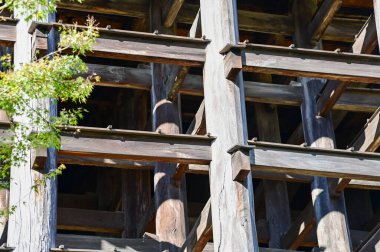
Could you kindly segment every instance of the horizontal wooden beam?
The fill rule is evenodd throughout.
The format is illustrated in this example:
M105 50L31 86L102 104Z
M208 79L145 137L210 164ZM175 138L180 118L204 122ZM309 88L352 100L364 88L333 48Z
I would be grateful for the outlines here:
M201 252L204 248L212 236L212 228L211 205L211 199L209 199L205 206L200 215L186 239L180 250L180 251L185 252Z
M185 66L201 67L205 60L205 49L209 41L205 39L200 39L177 36L138 32L113 29L99 28L100 37L96 41L93 47L93 52L86 54L89 56L104 58L128 60L132 61L149 62L169 64L175 64ZM61 27L63 24L53 23L47 23L33 22L28 30L32 34L35 30L39 30L45 33L50 31L51 27ZM37 37L36 42L36 48L42 50L46 50L47 46L47 42L45 37ZM77 26L78 29L86 29L86 26ZM65 27L72 27L73 25L64 24Z
M286 173L298 175L317 176L339 178L344 178L375 181L380 181L380 170L376 169L380 166L380 154L340 150L330 150L324 149L294 146L295 145L278 144L263 142L249 142L250 145L242 146L236 146L230 150L230 154L238 151L250 156L251 166L252 171L261 171L279 173ZM242 174L247 173L238 166L236 171L233 171L236 179L240 179Z
M292 36L294 33L294 25L292 16L274 14L242 10L238 10L239 30L273 34L279 34L288 36ZM97 0L87 0L83 5L72 1L64 1L59 3L59 8L69 10L83 11L92 13L96 13L134 17L139 18L146 18L149 14L146 5L143 1L137 2L130 2L126 1L115 4L112 2L108 2ZM334 18L323 34L321 39L328 40L351 42L354 40L355 36L365 22L362 20L357 20L350 18ZM199 8L199 5L185 3L177 16L177 22L181 23L192 24Z
M289 85L281 85L257 82L244 81L244 84L246 101L275 104L279 105L300 106L303 100L302 91L299 83L293 82ZM131 68L125 67L101 65L92 64L88 64L89 73L96 72L101 78L100 82L95 83L95 85L123 88L129 88L143 90L150 90L151 82L151 74L149 69ZM355 89L348 88L334 105L333 109L338 110L342 110L364 112L373 113L380 105L380 90L376 89ZM181 87L180 92L182 94L188 95L203 96L203 83L202 76L187 74Z
M380 105L375 112L360 131L353 141L350 145L350 149L351 148L356 151L375 152L379 148L380 144ZM350 179L340 179L338 184L335 189L336 193L341 193L350 182Z
M307 28L308 35L310 39L310 40L314 40L318 41L321 37L331 22L335 14L339 9L342 3L342 0L324 0L317 11Z
M10 47L16 42L16 26L18 22L18 19L14 19L6 17L0 17L0 44L1 46Z
M135 161L154 162L187 163L185 164L208 164L211 160L211 142L216 138L204 136L193 136L181 134L175 135L171 135L142 131L118 130L114 130L86 127L68 127L61 130L61 147L59 151L59 155L74 157L93 158L116 159Z
M118 233L122 231L124 227L124 214L121 212L114 212L95 210L82 209L68 208L63 208L59 207L57 211L57 222L58 230L84 231L91 232Z
M336 80L369 83L380 83L380 57L372 55L364 55L308 49L293 48L276 46L253 44L241 44L237 45L228 45L220 51L223 55L231 51L241 50L241 53L244 53L242 65L242 71L283 75L298 77L298 76L322 78Z

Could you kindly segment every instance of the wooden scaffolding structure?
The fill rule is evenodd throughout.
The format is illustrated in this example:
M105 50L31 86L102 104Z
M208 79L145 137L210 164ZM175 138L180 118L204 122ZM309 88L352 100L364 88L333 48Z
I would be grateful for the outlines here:
M267 0L186 0L87 0L82 4L66 1L60 2L56 13L43 22L5 18L0 24L0 46L14 49L15 65L30 62L34 51L48 52L54 50L59 37L59 27L77 21L80 25L89 13L100 22L100 35L91 53L85 59L91 72L97 72L101 77L89 106L93 106L91 119L80 126L62 128L61 151L31 150L26 167L11 170L10 205L18 205L7 224L4 250L27 251L264 251L270 252L292 250L336 252L361 251L380 251L380 203L378 194L380 178L380 59L378 47L380 32L380 4L378 0ZM69 175L53 180L38 194L30 190L32 182L54 166L56 162L64 163L83 176ZM1 134L6 134L8 122L0 121ZM196 206L186 199L190 196L198 202ZM183 109L191 111L187 119ZM58 104L63 108L71 104Z

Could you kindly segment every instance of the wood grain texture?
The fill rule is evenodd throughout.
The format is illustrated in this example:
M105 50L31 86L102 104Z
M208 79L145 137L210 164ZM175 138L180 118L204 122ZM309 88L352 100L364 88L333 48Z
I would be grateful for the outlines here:
M274 14L251 11L243 10L238 10L237 14L239 22L239 29L246 31L274 34L281 34L289 36L293 35L294 31L292 16ZM147 18L148 12L146 5L143 1L139 2L123 2L116 5L111 2L106 2L98 0L89 0L84 3L86 12L107 14L133 17L140 18ZM327 40L352 42L356 33L360 30L364 22L361 20L342 18L334 18L330 26L328 26L325 33L323 34L322 39ZM177 16L177 22L181 23L192 24L199 8L199 6L193 4L185 3ZM64 1L59 3L59 8L69 10L83 11L83 5L81 4L69 1Z
M175 22L175 21L180 10L184 3L184 0L169 0L166 4L166 6L163 12L163 16L164 22L163 20L163 25L168 28L172 27Z
M318 50L304 49L294 49L286 47L271 46L265 45L248 44L244 50L245 54L245 61L243 64L243 71L272 74L277 74L291 76L298 76L324 78L328 79L369 83L380 83L380 57L369 55L360 55L348 53L341 53Z
M309 23L307 31L309 36L310 40L314 40L318 41L322 36L325 31L330 24L336 12L339 10L342 3L342 0L325 0L320 6L310 23Z
M189 234L186 239L180 250L184 252L202 252L205 247L212 236L212 227L211 204L211 199L209 199L206 204L200 215Z
M245 97L246 101L262 103L267 103L281 105L300 106L303 100L301 84L294 81L289 85L282 85L260 82L244 81ZM123 67L91 64L86 64L89 68L89 73L95 72L101 76L100 82L93 83L96 85L123 88L128 88L142 90L150 90L151 82L151 73L149 69L144 69ZM380 91L376 89L347 88L343 94L339 98L336 103L332 104L334 110L341 110L367 112L371 113L375 111L380 104ZM203 81L200 75L187 74L180 88L179 93L187 95L203 96Z
M154 172L154 193L156 213L156 234L160 240L160 250L177 251L185 240L188 230L187 214L186 181L184 175L180 181L174 181L172 177L176 170L176 163L167 164L157 163ZM152 129L156 131L160 131L165 134L177 134L181 132L180 117L178 110L177 104L167 100L168 94L165 85L165 80L170 70L169 66L161 64L151 63L152 75L151 101L152 111ZM151 29L166 33L173 32L164 28L162 23L164 6L161 0L153 0L151 3Z
M247 137L242 77L240 73L234 82L224 79L224 66L223 57L219 52L228 43L234 44L238 42L238 29L236 1L226 0L217 1L201 0L202 33L211 41L206 50L206 60L204 68L204 88L207 131L218 138L212 143L212 154L213 160L210 165L210 182L213 231L214 251L258 251L257 237L254 216L252 180L250 174L244 182L233 181L233 171L235 167L231 160L231 155L227 152L230 147L238 143L246 143Z
M70 129L68 128L64 131L62 131L60 155L75 157L83 157L113 159L120 159L138 161L154 161L167 162L190 163L207 164L211 161L210 145L213 139L208 137L181 135L176 135L162 134L150 132L123 130L112 130L96 128L82 127L75 127Z
M162 63L169 64L176 64L184 66L202 66L205 59L205 54L204 50L209 40L189 38L177 36L138 32L112 29L99 28L100 37L96 39L96 42L92 48L92 52L86 55L103 58L120 59L134 61ZM36 48L42 50L46 50L46 39L43 37L37 37L36 42ZM45 23L37 23L29 29L32 31L35 29L45 30L52 26ZM55 24L54 27L58 27L63 26L60 24ZM85 30L86 26L77 26ZM66 24L64 25L70 27L71 25Z
M242 149L251 150L250 157L253 170L262 171L281 172L293 174L315 176L319 176L337 178L349 178L374 181L380 181L380 173L376 168L380 161L380 155L376 153L365 153L336 150L326 150L319 148L307 148L290 145L278 144L259 142L255 142L247 146L236 147L236 149Z
M346 215L344 197L344 193L333 199L329 196L333 194L331 185L338 183L338 179L328 179L325 177L317 177L318 173L314 178L311 184L312 193L311 194L314 208L317 230L317 234L319 247L324 248L326 252L331 251L336 251L349 252L352 248ZM301 82L304 90L304 101L301 107L302 120L305 138L307 145L313 147L317 147L331 149L335 148L335 138L331 116L323 117L317 116L317 106L315 101L315 97L319 92L324 83L318 79L313 79L301 78ZM345 168L352 168L351 163L345 163ZM335 167L331 167L333 171L337 171Z
M285 181L279 181L263 180L265 199L266 218L268 222L270 234L269 247L274 248L283 248L281 241L281 235L289 229L291 222L290 208L289 203L287 185ZM260 140L265 141L281 143L281 140L277 109L274 105L259 104L255 104L256 121Z
M117 233L121 233L124 227L124 214L121 212L116 212L97 210L80 209L72 208L58 208L57 215L57 222L58 230L84 231L91 232Z
M54 224L55 219L53 205L54 194L50 195L55 190L50 186L55 184L48 182L47 187L39 186L37 194L32 188L34 181L42 178L42 173L31 169L31 151L26 149L26 161L18 166L11 167L10 194L10 200L9 205L16 208L15 212L9 216L8 233L7 246L14 247L16 252L30 252L39 251L48 252L52 244L54 244L54 237L55 229L50 229ZM32 38L28 31L29 23L23 20L20 10L15 10L15 17L21 18L16 27L16 42L14 46L14 61L15 69L19 68L21 64L26 64L31 62L32 58ZM40 103L32 102L31 106L40 106L49 107L49 103L45 101ZM25 115L16 119L26 123L29 121Z

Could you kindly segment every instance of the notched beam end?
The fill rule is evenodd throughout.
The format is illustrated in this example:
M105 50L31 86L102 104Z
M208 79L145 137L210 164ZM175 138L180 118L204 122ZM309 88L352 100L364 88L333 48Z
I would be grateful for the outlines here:
M44 168L47 157L47 149L43 148L36 148L38 149L33 149L31 152L31 164L32 169L37 170L43 170Z
M238 148L241 146L236 146L227 151L232 155L231 160L233 172L233 180L236 181L244 181L248 175L251 171L251 167L249 154L249 150Z
M234 81L237 75L242 69L243 64L242 60L242 56L241 49L245 47L245 44L241 44L237 45L227 44L228 45L224 46L220 53L225 55L224 62L224 68L225 78L229 80Z

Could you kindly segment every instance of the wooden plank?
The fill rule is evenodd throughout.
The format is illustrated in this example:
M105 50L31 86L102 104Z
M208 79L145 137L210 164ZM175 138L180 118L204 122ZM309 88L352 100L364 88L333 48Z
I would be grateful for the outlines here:
M292 224L288 231L282 236L282 239L283 247L288 249L292 249L296 250L310 233L311 231L315 226L315 222L313 205L310 202L307 206Z
M117 233L121 233L124 227L124 214L121 212L116 212L97 210L80 209L70 208L58 208L57 215L57 225L59 230L83 231L92 232Z
M86 55L95 57L147 62L152 62L170 64L176 64L184 66L190 66L199 67L203 65L205 58L205 54L204 50L209 41L205 39L199 39L168 35L148 33L130 31L113 29L99 28L100 37L96 41L93 47L92 53ZM30 27L29 32L33 33L35 29L45 31L52 27L60 27L63 25L57 23L51 24L35 22L33 26ZM46 39L42 37L37 37L36 42L36 48L42 50L46 49ZM86 29L86 26L76 26L80 29ZM71 27L73 25L67 24L63 24L67 27Z
M245 55L245 62L243 62L243 71L271 74L275 74L291 76L298 76L324 78L335 80L349 81L369 83L380 83L380 57L371 55L360 55L349 53L334 52L318 50L282 47L278 46L273 46L254 44L247 44L243 50L241 44L237 46L227 46L223 52L227 52L232 49L238 50L239 49L244 51Z
M122 159L136 161L149 161L169 162L184 163L207 164L211 161L210 145L214 138L205 136L174 135L149 132L125 130L114 130L85 127L67 127L61 133L61 148L58 153L61 155L75 157L82 157L116 159Z
M315 14L313 18L309 24L307 30L310 40L314 40L317 41L321 38L323 33L324 33L328 26L331 22L335 14L339 9L342 3L342 0L324 0L323 2Z
M375 226L375 228L371 231L362 244L360 244L356 249L355 247L355 251L362 252L368 252L372 251L374 252L379 251L380 247L380 222L379 224Z
M224 78L224 65L223 56L219 53L221 48L228 43L236 44L239 40L238 35L237 8L236 1L222 0L217 3L207 0L200 0L202 28L202 34L211 40L206 50L206 61L204 67L203 83L207 83L204 87L207 131L218 138L212 143L212 153L213 161L210 165L210 183L211 203L212 209L218 209L212 213L214 251L258 251L258 245L253 206L253 189L251 175L241 183L233 180L233 168L239 164L234 164L232 157L226 152L232 145L238 143L242 144L246 142L247 135L242 73L238 74L236 80L231 81Z
M319 98L317 102L317 106L320 116L326 116L346 89L350 82L328 81L323 89L323 91ZM370 54L374 49L377 43L376 39L375 24L374 18L372 14L356 37L355 41L352 46L350 51L355 54L359 54L366 53Z
M157 163L154 170L154 193L156 213L156 234L160 240L160 248L162 251L166 250L171 252L177 251L184 241L188 232L186 186L186 181L184 175L180 181L173 183L171 179L176 170L176 163L167 164ZM151 101L152 113L152 129L156 131L160 131L166 134L177 134L182 131L180 123L180 115L178 111L178 104L172 102L166 99L168 95L165 88L165 79L168 75L170 70L170 66L156 63L151 63L152 75ZM151 14L151 30L156 30L162 33L170 33L174 30L165 30L163 26L163 11L165 7L164 3L159 0L154 0L150 2Z
M201 252L204 248L209 240L211 239L212 235L212 227L211 204L211 199L209 199L206 204L200 215L189 234L186 239L180 250L186 252Z
M16 41L16 26L18 22L18 20L16 19L5 17L0 17L1 20L0 25L0 45L3 46L8 47L12 47L13 45Z
M231 149L230 154L237 150L250 151L250 157L252 170L261 171L292 174L297 175L319 176L337 178L349 178L363 180L376 181L380 181L380 172L376 168L380 162L380 155L377 153L368 153L339 150L330 150L311 147L307 148L292 145L261 142L249 142L249 146L237 146Z
M64 234L58 234L56 240L57 238L57 245L64 245L65 251L70 249L73 251L92 251L90 250L99 251L112 251L116 250L122 252L132 252L139 251L144 252L159 251L159 246L157 241L150 239L129 239L115 238L95 236L78 235ZM54 251L63 251L58 249Z
M367 122L358 134L350 145L350 149L351 148L356 151L360 151L375 152L379 148L380 144L380 106ZM340 194L350 182L350 179L341 179L336 187L335 191Z
M204 100L203 100L195 116L186 133L186 134L195 135L201 135L206 133L205 116L205 107ZM182 178L184 173L189 169L189 166L185 164L178 164L176 170L176 171L173 175L173 179L177 181L178 181Z
M246 101L281 105L300 106L302 102L302 89L299 82L292 81L290 85L282 85L258 82L245 81L244 85ZM95 72L101 76L101 81L93 84L103 86L137 89L142 90L150 90L151 83L151 74L149 69L145 69L122 67L91 64L87 64L89 69L89 73ZM342 110L364 112L373 113L380 105L380 90L376 89L347 88L346 90L334 105L333 109L338 110ZM203 82L201 76L195 75L187 74L179 92L181 94L203 96Z
M269 247L274 248L283 248L281 241L281 235L287 231L291 223L291 219L287 186L286 182L282 181L263 180L265 200L266 218L268 222L270 234ZM255 112L257 119L256 119L258 130L260 140L281 143L280 128L278 118L277 108L273 106L261 104L255 104Z
M184 0L169 0L166 4L163 14L163 25L168 28L172 27L177 17L178 13L183 5L184 4Z
M183 84L190 68L189 67L179 66L172 66L167 82L166 87L167 85L168 100L172 101L176 100L181 87ZM198 11L197 15L195 18L189 33L188 36L192 38L201 37L201 28L200 11Z
M245 31L285 35L290 37L294 32L294 28L293 21L291 16L266 13L243 10L238 10L239 29ZM63 1L58 4L60 9L83 11L85 7L85 12L135 17L138 18L147 18L148 11L144 2L121 2L116 5L112 2L106 2L98 0L88 0L83 5L75 2L67 1ZM327 40L351 42L353 41L355 36L362 26L364 22L361 20L342 18L334 18L330 26L327 27L326 32L322 35L322 39ZM199 6L197 5L185 3L177 16L177 22L181 23L192 24L199 8Z
M353 141L353 143L349 145L354 148L355 151L360 151L375 152L378 148L380 145L380 106L371 117L360 131Z

